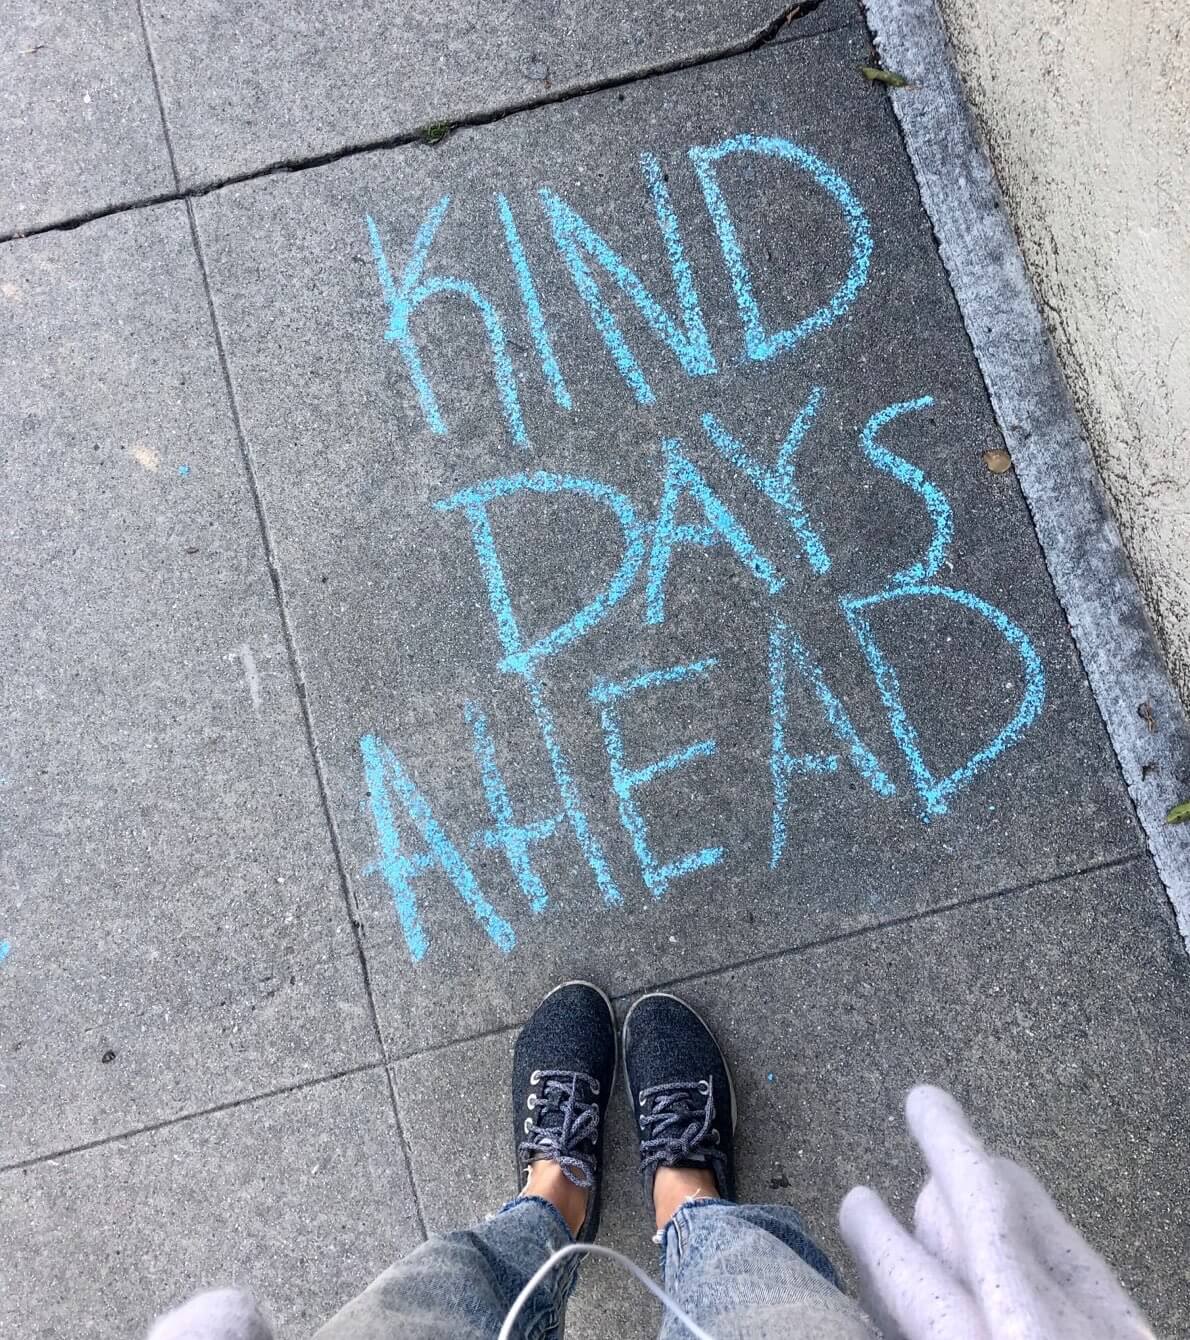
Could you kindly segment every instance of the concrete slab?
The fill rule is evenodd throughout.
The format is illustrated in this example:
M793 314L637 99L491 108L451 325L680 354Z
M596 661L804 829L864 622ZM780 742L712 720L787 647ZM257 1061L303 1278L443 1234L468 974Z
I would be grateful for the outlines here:
M582 969L623 991L1111 860L1139 850L1139 834L1011 473L995 473L1001 443L883 94L858 75L867 37L845 29L459 133L437 147L389 151L221 191L196 207L239 405L263 490L390 1046L406 1053L520 1018L546 984ZM486 510L469 488L502 478ZM486 515L497 557L484 568Z
M286 1336L308 1336L349 1296L421 1239L383 1072L374 1070L176 1124L170 1127L0 1175L0 1203L7 1232L0 1264L0 1331L33 1339L126 1340L144 1335L154 1314L200 1288L235 1282L255 1290Z
M746 0L728 7L709 0L666 0L643 9L623 2L595 6L574 0L521 5L495 0L468 5L402 6L372 0L353 6L350 24L311 0L294 0L266 11L243 0L200 0L196 3L148 0L145 16L161 81L162 94L183 185L196 185L414 132L431 124L489 115L511 106L551 99L600 83L746 46L768 34L783 37L860 17L854 0L826 0L801 19L782 21L788 7L765 0Z
M741 1196L749 1200L795 1203L838 1262L847 1265L833 1226L840 1198L855 1183L875 1184L904 1216L921 1182L918 1157L904 1134L900 1105L909 1086L925 1080L947 1086L965 1103L990 1144L1032 1166L1083 1231L1107 1255L1163 1336L1190 1331L1190 1282L1182 1248L1190 1231L1190 1211L1182 1194L1190 1164L1180 1093L1190 1054L1190 1008L1185 960L1169 908L1146 859L1096 872L684 984L678 990L718 1029L732 1061L740 1107ZM399 1063L395 1067L400 1109L431 1231L453 1227L442 1205L455 1206L461 1219L487 1212L509 1195L508 1076L513 1033L504 1033ZM570 1316L569 1336L645 1338L656 1334L655 1309L637 1288L601 1265L587 1268ZM621 1092L614 1106L604 1242L629 1252L654 1273L656 1265L628 1138L629 1118Z
M0 60L0 238L173 190L174 182L135 0L89 0L84 6L63 0L16 0L4 7L4 43Z
M9 353L0 372L0 466L5 568L0 600L0 938L8 949L1 963L0 1162L8 1163L379 1059L380 1054L328 836L255 513L232 426L183 205L113 217L77 230L7 244L0 252L0 294Z

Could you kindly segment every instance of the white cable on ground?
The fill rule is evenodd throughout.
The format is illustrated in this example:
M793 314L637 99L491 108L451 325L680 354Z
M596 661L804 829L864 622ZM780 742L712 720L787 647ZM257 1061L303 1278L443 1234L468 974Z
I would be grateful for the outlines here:
M698 1340L715 1340L712 1336L691 1319L660 1285L654 1281L632 1261L614 1249L593 1244L569 1244L553 1253L531 1277L518 1295L507 1314L498 1336L498 1340L511 1340L514 1326L528 1298L556 1264L572 1254L587 1253L608 1258L625 1268L651 1292L687 1329Z

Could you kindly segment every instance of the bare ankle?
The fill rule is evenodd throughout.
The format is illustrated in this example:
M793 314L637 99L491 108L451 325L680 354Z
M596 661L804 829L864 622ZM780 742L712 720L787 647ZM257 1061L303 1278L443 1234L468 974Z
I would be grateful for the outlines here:
M547 1201L557 1209L565 1221L573 1236L577 1237L586 1218L589 1194L587 1190L577 1186L568 1179L560 1166L546 1159L533 1162L522 1196L538 1197Z
M711 1170L702 1168L663 1168L656 1171L653 1189L656 1228L662 1229L686 1200L705 1198L718 1199L720 1194L714 1174Z

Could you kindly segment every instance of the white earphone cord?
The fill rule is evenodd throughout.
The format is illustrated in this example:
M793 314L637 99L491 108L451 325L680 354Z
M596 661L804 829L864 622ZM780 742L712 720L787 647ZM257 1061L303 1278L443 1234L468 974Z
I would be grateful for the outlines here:
M696 1340L715 1340L712 1336L691 1319L660 1285L655 1282L631 1260L613 1249L593 1244L570 1244L554 1252L531 1277L518 1295L507 1314L497 1340L511 1340L515 1324L527 1300L555 1265L570 1255L584 1253L601 1256L612 1260L626 1269L650 1291L686 1328Z

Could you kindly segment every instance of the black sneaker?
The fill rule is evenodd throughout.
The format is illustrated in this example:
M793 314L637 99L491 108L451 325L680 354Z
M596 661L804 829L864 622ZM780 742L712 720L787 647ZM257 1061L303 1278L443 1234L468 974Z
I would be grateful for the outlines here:
M641 1174L650 1204L658 1167L708 1168L713 1172L721 1198L735 1199L734 1140L736 1105L731 1076L725 1059L711 1031L695 1011L671 994L656 993L640 998L629 1012L622 1029L625 1070L640 1141Z
M589 1190L588 1210L577 1240L590 1243L597 1233L600 1211L600 1185L605 1117L615 1078L617 1047L614 1013L606 995L588 983L576 981L559 986L547 995L519 1033L514 1052L512 1093L518 1191L523 1190L532 1163L543 1158L559 1164L565 1176L577 1186Z

